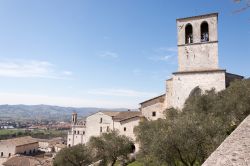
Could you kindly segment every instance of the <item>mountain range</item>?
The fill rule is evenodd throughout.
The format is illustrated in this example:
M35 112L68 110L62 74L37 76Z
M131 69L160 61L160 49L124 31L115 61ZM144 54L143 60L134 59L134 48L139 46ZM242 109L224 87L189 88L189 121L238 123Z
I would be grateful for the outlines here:
M24 119L43 120L70 120L72 112L77 112L79 117L83 117L98 111L103 110L120 111L124 111L128 110L124 108L110 109L101 108L89 107L84 107L80 108L74 107L66 107L47 105L0 105L0 119L13 119L20 120Z

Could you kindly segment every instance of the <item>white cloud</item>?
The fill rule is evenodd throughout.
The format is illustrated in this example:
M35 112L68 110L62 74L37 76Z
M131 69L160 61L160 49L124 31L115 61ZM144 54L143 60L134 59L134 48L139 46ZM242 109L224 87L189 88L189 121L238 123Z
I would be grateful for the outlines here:
M46 61L28 60L13 59L10 59L6 60L1 60L0 63L0 77L17 77L21 78L32 77L46 78L61 79L65 78L65 75L70 76L68 75L73 74L69 71L63 72L63 74L55 70L55 65L54 65L51 63Z
M89 91L88 90L88 94L97 95L112 96L129 97L152 97L156 95L155 93L148 92L144 92L138 91L127 89L93 89Z
M71 71L63 71L62 73L65 75L70 76L73 74Z
M118 54L114 52L107 51L105 52L104 52L99 55L100 57L109 58L117 58L120 56Z

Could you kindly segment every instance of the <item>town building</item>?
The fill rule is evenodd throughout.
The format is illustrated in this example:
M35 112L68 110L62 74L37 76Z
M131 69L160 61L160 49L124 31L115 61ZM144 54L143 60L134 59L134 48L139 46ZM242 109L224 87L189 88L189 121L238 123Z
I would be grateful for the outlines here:
M60 143L58 145L57 143L54 147L54 151L57 153L61 150L67 147L67 145Z
M99 136L103 133L106 133L111 131L114 130L118 131L120 134L125 135L132 139L135 142L134 127L138 125L142 117L142 116L141 112L137 111L125 111L121 112L113 111L101 111L96 113L95 113L87 117L84 123L84 126L82 121L78 122L77 119L77 114L75 113L72 114L72 130L68 133L68 137L67 144L69 147L72 146L79 144L84 144L88 142L92 136Z
M54 152L55 150L55 145L59 144L63 144L64 142L63 138L61 137L55 137L57 138L47 139L37 139L39 146L39 150L45 152Z
M16 154L20 154L29 155L35 154L38 150L38 141L35 139L29 136L25 136L27 137L12 138L14 139L1 140L0 143L0 158L7 158L12 156Z

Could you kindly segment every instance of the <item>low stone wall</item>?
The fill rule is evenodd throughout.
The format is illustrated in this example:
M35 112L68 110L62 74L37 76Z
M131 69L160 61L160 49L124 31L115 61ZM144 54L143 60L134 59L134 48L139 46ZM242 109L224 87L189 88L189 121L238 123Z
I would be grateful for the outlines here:
M202 166L250 166L250 114L224 141L210 156L203 164Z

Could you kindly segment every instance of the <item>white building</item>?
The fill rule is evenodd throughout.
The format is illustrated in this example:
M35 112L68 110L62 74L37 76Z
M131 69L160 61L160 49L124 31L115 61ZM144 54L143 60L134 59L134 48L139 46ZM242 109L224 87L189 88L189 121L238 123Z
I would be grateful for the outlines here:
M84 124L86 125L79 125L77 121L77 114L75 113L72 114L72 130L68 133L67 144L69 147L74 145L87 143L92 136L99 136L103 133L109 132L112 130L116 130L120 132L118 133L125 135L129 137L133 140L135 141L134 128L134 127L138 125L141 119L141 112L137 111L126 111L122 112L108 111L102 111L93 114L87 117L85 122Z
M57 138L47 139L37 139L39 146L39 150L45 152L54 152L55 150L55 145L59 144L63 144L64 142L63 138L61 137L55 137Z
M29 136L25 136L27 137L12 138L14 139L1 140L0 143L0 159L1 157L3 158L10 157L16 154L32 155L38 151L38 141L35 139Z

